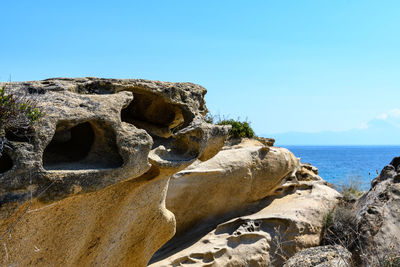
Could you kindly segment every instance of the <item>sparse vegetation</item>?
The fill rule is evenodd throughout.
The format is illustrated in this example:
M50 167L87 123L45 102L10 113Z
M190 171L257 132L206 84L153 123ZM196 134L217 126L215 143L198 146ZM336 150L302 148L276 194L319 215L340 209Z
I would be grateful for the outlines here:
M344 200L347 201L353 201L357 199L363 195L364 193L361 188L362 188L362 177L356 176L352 176L354 177L350 177L349 182L345 184L338 186L338 190L342 195Z
M327 212L329 213L325 215L323 223L325 229L326 229L332 226L334 221L334 211L329 211L331 212Z
M384 257L381 257L382 253L378 253L378 246L374 246L374 241L367 238L361 233L360 227L357 223L354 210L355 201L361 197L364 193L361 189L361 178L353 177L349 179L349 183L338 187L343 197L343 198L335 208L325 216L323 228L321 245L341 245L353 253L352 266L368 266L391 267L400 267L400 253L389 245ZM388 244L391 243L389 239ZM369 246L366 244L373 244Z
M246 137L248 138L252 138L256 137L254 130L251 128L250 124L247 120L241 121L239 117L237 120L233 119L229 119L223 118L222 120L220 116L213 116L209 113L208 112L205 116L205 118L206 122L211 123L218 125L231 125L232 127L231 132L230 130L229 136L232 138L242 138Z
M9 131L16 135L28 135L32 125L41 118L44 114L37 108L35 103L31 100L27 99L24 97L16 96L6 92L6 84L0 88L0 156L3 149L7 142L6 131Z
M207 123L211 123L212 124L214 123L214 119L213 115L211 115L208 111L207 113L204 117L204 118Z
M338 244L350 250L356 245L357 239L357 226L353 215L352 208L348 203L342 202L332 211L327 214L324 221L323 240L322 245L333 245Z

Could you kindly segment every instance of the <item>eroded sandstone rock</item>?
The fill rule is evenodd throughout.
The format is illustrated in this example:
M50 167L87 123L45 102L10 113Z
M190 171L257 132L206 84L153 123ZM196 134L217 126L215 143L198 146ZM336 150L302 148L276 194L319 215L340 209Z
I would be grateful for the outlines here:
M291 179L298 167L298 159L290 152L283 148L259 146L249 146L240 148L225 149L209 160L204 162L196 162L173 176L170 182L166 202L167 208L175 215L177 222L177 234L181 233L197 224L205 224L207 220L221 220L225 214L242 208L249 204L264 198L267 196L276 194L275 190L281 184L283 179Z
M325 215L334 207L340 194L326 185L313 168L300 164L298 159L286 149L266 146L257 141L244 140L241 144L226 147L213 158L204 162L197 162L175 175L170 183L167 195L167 207L176 215L178 232L176 237L165 245L154 257L150 266L270 266L281 266L285 260L303 248L319 245Z
M154 81L87 78L72 79L62 78L39 81L10 83L6 86L10 93L24 95L35 100L46 115L34 129L31 140L20 139L10 134L6 135L10 142L10 147L0 159L0 240L3 248L0 253L0 265L77 266L145 266L153 253L175 233L175 221L173 216L165 207L165 198L169 176L186 167L199 158L206 160L215 155L223 145L228 128L205 123L203 117L206 111L204 100L205 88L194 84L159 82Z

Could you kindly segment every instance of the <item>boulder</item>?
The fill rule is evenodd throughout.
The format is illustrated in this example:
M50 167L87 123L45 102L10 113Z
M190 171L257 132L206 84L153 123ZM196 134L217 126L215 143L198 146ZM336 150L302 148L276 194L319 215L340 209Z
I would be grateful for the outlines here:
M299 165L298 159L285 148L268 147L257 144L257 146L234 147L230 149L225 148L214 157L204 162L198 161L187 168L172 176L169 184L166 202L167 208L174 214L177 221L177 235L185 231L197 224L205 225L209 223L213 224L217 221L221 222L225 215L242 208L249 204L262 199L268 196L276 194L275 190L279 187L284 179L291 179Z
M280 266L300 249L319 245L325 216L335 205L340 194L328 186L317 174L300 164L298 159L288 150L281 148L264 146L262 143L245 141L245 143L227 146L209 161L197 162L172 177L167 195L167 207L176 215L177 225L177 235L155 254L149 266L181 266L185 265L204 266Z
M17 136L14 129L5 132L9 143L0 159L0 239L2 244L1 265L44 266L145 266L154 252L175 234L174 215L165 208L165 199L169 177L191 164L197 159L207 160L218 152L224 143L229 128L205 123L203 117L207 110L204 102L205 88L189 83L173 83L143 80L84 78L59 78L40 81L7 83L7 91L19 97L23 96L36 102L45 115L28 136Z
M391 163L383 168L379 176L374 179L371 184L372 188L356 202L354 211L356 224L358 227L358 245L354 247L353 253L363 266L390 266L398 266L395 264L400 264L400 174L400 156L393 159Z
M352 252L352 260L356 266L399 266L400 262L400 189L399 172L400 158L394 158L391 163L383 168L381 172L371 183L371 189L356 199L343 199L331 214L329 221L328 226L324 232L322 244L338 244L343 246Z
M327 246L321 246L309 248L299 251L286 262L282 267L332 267L330 266L339 267L351 267L351 253L345 248L339 245L329 245Z

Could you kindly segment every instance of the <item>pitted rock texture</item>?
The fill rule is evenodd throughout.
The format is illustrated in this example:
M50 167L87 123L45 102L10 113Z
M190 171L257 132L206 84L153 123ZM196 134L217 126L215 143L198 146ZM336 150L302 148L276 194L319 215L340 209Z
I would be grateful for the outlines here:
M186 169L174 175L167 193L167 207L176 214L178 234L154 255L149 266L246 266L282 266L285 260L303 248L319 245L325 215L336 205L340 194L330 187L316 174L316 170L300 164L298 159L286 149L266 146L255 141L244 140L243 144L226 147L213 158L205 162L196 162Z
M354 211L357 228L361 246L354 248L353 253L363 266L378 266L384 263L388 264L391 263L396 267L400 262L400 169L400 157L395 157L390 164L384 167L379 176L374 179L371 184L372 188L356 202Z
M298 252L285 263L284 267L351 267L351 253L345 248L339 245L329 245L327 246L321 246L305 249Z
M196 224L206 225L209 219L215 224L215 220L223 220L225 214L240 209L249 204L275 194L284 179L292 179L299 166L299 161L288 149L264 146L254 139L252 143L245 139L241 146L226 147L210 160L202 162L198 161L173 176L170 181L166 201L167 208L174 214L177 221L177 235L191 228Z
M169 177L192 163L197 159L206 160L215 155L224 143L229 128L204 123L203 116L207 110L204 102L205 88L189 83L173 83L143 80L84 78L59 78L40 81L8 83L7 88L9 93L25 96L36 101L45 115L35 127L29 141L8 136L9 146L0 160L0 237L4 248L0 256L1 265L82 266L145 266L153 253L175 233L175 221L173 216L165 207L165 198Z

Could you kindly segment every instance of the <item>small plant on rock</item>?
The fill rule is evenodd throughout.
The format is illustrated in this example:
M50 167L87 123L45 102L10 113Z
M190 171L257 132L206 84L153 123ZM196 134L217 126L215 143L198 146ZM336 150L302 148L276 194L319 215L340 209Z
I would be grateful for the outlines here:
M208 123L210 123L218 125L229 125L232 127L230 132L229 135L230 138L253 138L257 137L255 134L254 130L251 128L250 124L247 120L243 121L241 121L239 117L237 120L233 119L229 119L224 116L223 115L222 119L220 115L215 116L208 112L207 113L204 117L205 121Z
M349 182L345 184L338 187L338 191L342 194L344 200L347 201L353 201L357 199L363 195L364 193L361 188L362 186L362 177L356 176L352 176L354 177L350 177Z
M324 223L323 238L323 245L333 245L337 244L341 245L346 248L351 249L359 244L355 244L359 241L357 238L357 227L352 209L352 208L345 204L340 204L332 211L328 213L325 217Z
M255 134L248 121L242 121L231 119L227 119L229 120L223 120L218 122L217 124L220 125L231 125L232 127L231 131L230 132L230 136L234 138L245 138L243 137L251 138L255 137Z
M17 135L27 135L33 124L41 118L44 114L37 107L34 101L13 94L7 93L6 88L6 84L0 88L0 156L4 146L7 142L6 131L10 131Z
M214 117L211 113L207 112L205 116L204 117L204 118L207 123L214 124Z

